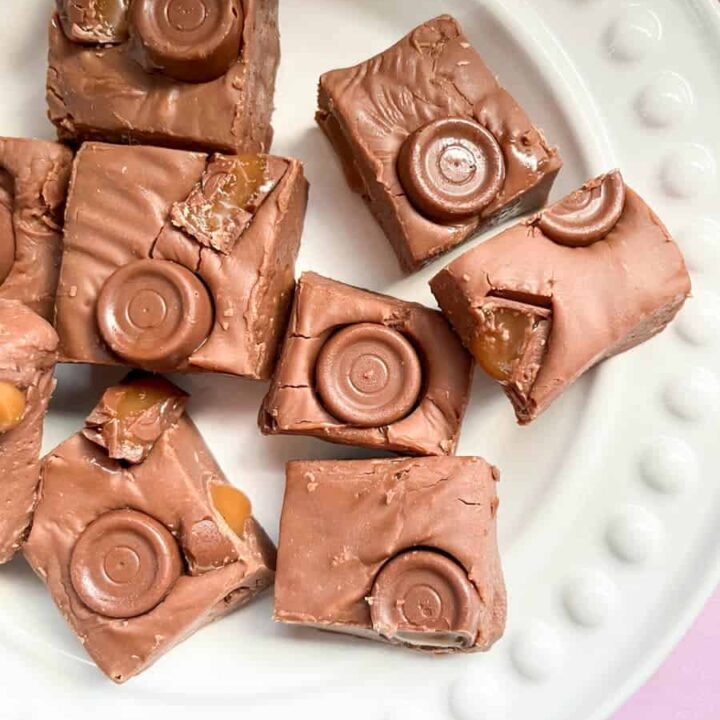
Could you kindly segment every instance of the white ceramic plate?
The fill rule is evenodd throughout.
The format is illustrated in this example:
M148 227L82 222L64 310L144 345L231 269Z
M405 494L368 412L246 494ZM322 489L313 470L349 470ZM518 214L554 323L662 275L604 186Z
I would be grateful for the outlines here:
M717 122L720 115L720 7L715 0L358 0L281 0L283 59L276 98L276 151L304 159L313 190L299 266L376 290L431 303L427 281L443 261L410 278L403 278L388 244L358 197L348 190L329 145L313 123L316 80L323 70L355 63L388 46L416 24L444 11L455 15L485 59L562 152L566 164L553 193L556 197L597 173L617 165L665 219L681 244L693 272L695 294L673 326L658 338L590 372L530 428L517 428L509 405L495 385L478 375L460 446L461 454L482 454L502 469L500 527L510 603L507 636L486 656L428 658L373 643L272 625L270 596L203 631L124 687L115 687L91 665L44 590L20 559L0 571L0 717L11 720L43 718L47 713L76 718L202 717L327 718L382 720L604 719L647 677L687 627L720 576L720 486L717 482L720 385L720 230L716 163L720 150ZM190 408L229 477L252 495L260 521L275 534L283 490L283 465L288 458L358 457L363 453L306 439L261 438L254 423L264 386L231 378L199 377L179 381L195 395ZM0 15L0 134L52 137L44 106L45 30L51 0L2 0ZM105 385L123 374L118 370L59 368L60 385L47 423L46 450L76 430Z

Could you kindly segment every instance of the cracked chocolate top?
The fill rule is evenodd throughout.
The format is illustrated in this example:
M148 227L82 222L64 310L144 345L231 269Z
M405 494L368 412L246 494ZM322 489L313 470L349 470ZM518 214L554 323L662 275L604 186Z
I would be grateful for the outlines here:
M63 356L69 360L107 364L125 363L150 370L197 370L225 372L257 378L268 378L274 363L277 344L286 322L307 197L307 185L299 161L269 156L225 157L147 147L123 147L88 142L79 151L68 202L63 261L57 301L57 322Z
M260 427L263 432L313 435L330 441L420 455L453 454L467 402L472 373L472 361L440 313L423 306L350 286L310 273L304 273L299 280L288 332L273 381L260 413Z

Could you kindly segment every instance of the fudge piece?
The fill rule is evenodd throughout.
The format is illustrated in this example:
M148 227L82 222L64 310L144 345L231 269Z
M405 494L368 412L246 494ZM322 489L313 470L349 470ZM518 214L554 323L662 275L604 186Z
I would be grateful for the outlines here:
M414 455L448 455L454 453L469 394L473 362L441 314L423 306L336 282L312 273L304 273L299 280L290 323L273 381L260 411L259 424L263 434L293 434L314 436L333 442L387 450Z
M21 545L31 521L39 479L43 421L54 385L53 375L58 339L54 329L43 319L19 301L0 299L0 564L9 561Z
M354 67L327 72L320 78L317 120L338 153L351 188L363 196L394 248L405 270L412 271L478 233L513 216L542 207L562 163L558 154L471 47L455 19L445 15L422 24L388 50Z
M120 386L110 388L89 418L85 430L71 437L42 460L42 493L24 552L27 560L47 586L55 602L98 667L118 684L143 671L156 659L204 625L245 604L274 581L275 548L253 516L247 496L229 484L191 420L179 412L187 395L160 378L130 378ZM119 444L111 438L126 438Z
M70 150L56 143L33 139L0 138L0 299L19 300L46 319L52 320L53 309L62 249L62 220L73 155Z
M277 0L75 0L56 0L57 10L50 23L47 92L50 120L56 125L60 139L75 142L92 139L123 143L141 143L233 153L268 152L272 141L271 119L276 75L280 56Z
M514 407L519 422L524 425L534 419L581 374L600 361L643 342L667 327L690 293L690 279L681 253L662 223L644 201L625 184L619 170L615 170L593 180L549 208L465 253L437 274L430 283L438 303L480 366L503 386Z
M496 537L498 471L479 457L380 460L292 462L287 466L287 484L281 521L275 596L274 620L346 633L435 652L487 650L503 634L506 614L506 596Z
M213 371L267 380L273 369L279 340L286 325L294 284L294 266L302 232L308 188L300 161L265 155L222 156L150 147L129 147L87 143L78 151L68 197L63 258L57 297L56 322L61 342L61 355L66 361L110 365L119 363L156 371Z

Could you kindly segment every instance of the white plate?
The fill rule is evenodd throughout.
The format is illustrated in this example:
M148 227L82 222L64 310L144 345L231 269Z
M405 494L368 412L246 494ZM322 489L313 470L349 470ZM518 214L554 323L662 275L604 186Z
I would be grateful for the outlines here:
M687 627L720 576L720 486L717 482L720 378L720 211L717 200L720 8L715 0L526 0L281 0L283 56L276 102L277 151L304 159L313 189L300 264L341 280L431 303L426 282L443 261L410 278L402 278L389 246L358 197L348 190L329 145L313 123L316 81L321 71L358 62L392 43L417 23L445 11L456 15L485 59L561 149L566 164L554 192L556 197L598 172L620 164L627 178L656 208L678 237L693 271L695 295L672 328L658 338L588 374L531 427L518 429L501 391L483 377L477 378L460 448L462 454L482 454L502 468L501 543L510 598L507 636L487 655L436 659L353 639L272 625L270 596L203 631L124 687L115 687L92 667L44 591L20 559L0 571L0 717L43 718L47 712L74 718L105 717L236 717L259 712L264 718L466 720L583 720L604 718L645 679ZM195 396L190 409L230 478L251 492L260 520L275 533L283 488L283 462L294 457L357 457L363 453L304 439L260 438L254 422L265 387L231 378L201 377L180 380ZM0 133L52 137L44 107L45 27L51 1L3 0L0 15ZM75 431L105 384L123 374L116 370L59 368L60 386L47 423L47 450Z

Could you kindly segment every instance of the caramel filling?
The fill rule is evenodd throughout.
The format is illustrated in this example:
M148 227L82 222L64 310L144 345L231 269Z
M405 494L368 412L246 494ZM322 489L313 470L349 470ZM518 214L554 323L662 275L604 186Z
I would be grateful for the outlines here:
M0 384L0 433L5 433L17 427L21 422L26 410L26 398L23 392L11 383L2 381Z
M485 320L481 334L473 341L472 352L479 365L494 379L503 382L510 382L516 364L522 359L528 344L528 340L537 324L537 318L522 312L508 308L496 307L491 310L484 310Z
M160 377L148 377L128 385L117 407L117 416L121 421L141 414L156 405L163 403L172 398L177 397L177 390L167 381Z
M251 517L252 509L250 501L245 494L233 486L226 484L213 484L210 489L211 496L214 507L234 533L239 536L243 535L245 523Z
M264 157L257 155L240 155L226 163L221 171L213 174L208 178L204 190L205 194L212 202L210 212L206 217L208 231L215 232L222 228L223 219L228 213L235 212L239 207L251 213L255 209L254 202L262 191L267 178L267 163Z

